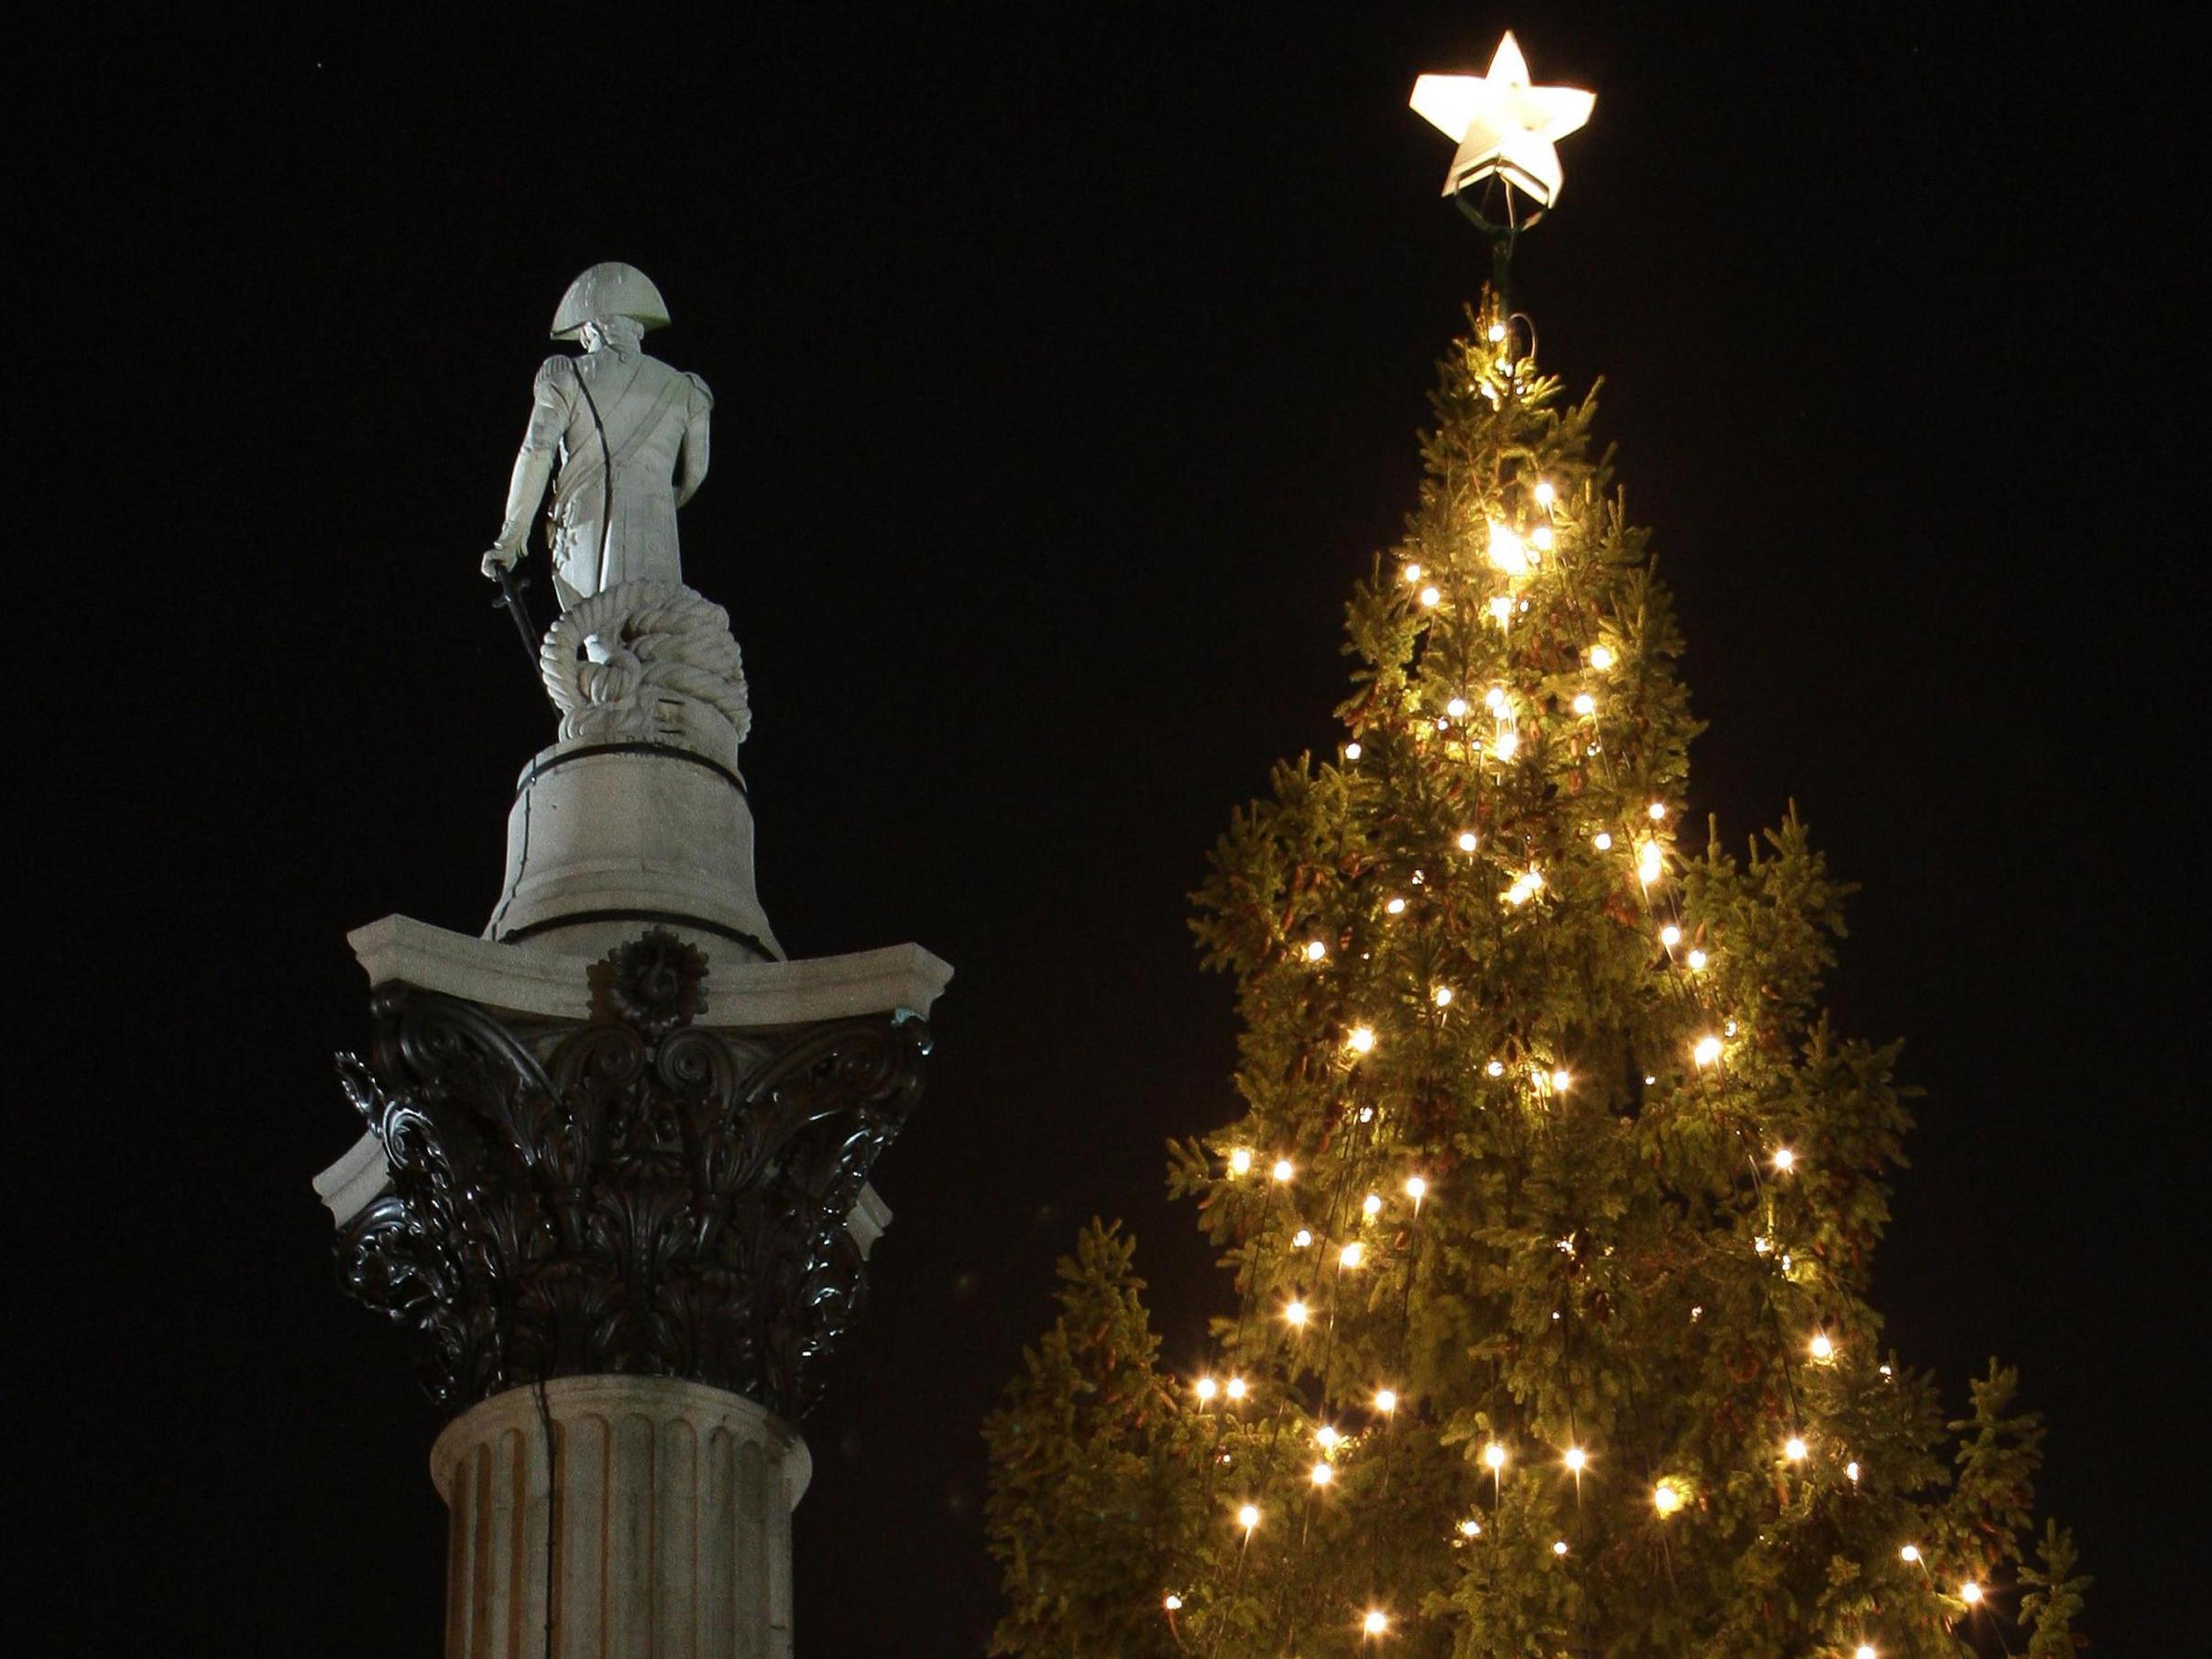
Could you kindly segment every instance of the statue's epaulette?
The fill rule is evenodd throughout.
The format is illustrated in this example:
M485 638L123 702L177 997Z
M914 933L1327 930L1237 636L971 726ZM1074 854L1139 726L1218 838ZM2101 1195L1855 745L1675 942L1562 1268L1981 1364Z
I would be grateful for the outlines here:
M556 354L547 358L538 372L534 385L538 389L553 391L565 400L573 398L578 382L575 357L564 354Z

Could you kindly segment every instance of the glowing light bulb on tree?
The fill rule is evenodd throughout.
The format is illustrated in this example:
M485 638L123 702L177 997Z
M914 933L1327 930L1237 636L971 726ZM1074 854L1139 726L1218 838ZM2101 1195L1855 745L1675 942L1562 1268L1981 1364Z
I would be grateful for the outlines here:
M1346 1039L1347 1044L1354 1053L1364 1054L1372 1052L1375 1045L1375 1034L1371 1027L1363 1025L1352 1028Z
M1908 1544L1900 1547L1900 1559L1909 1565L1918 1563L1921 1558L1921 1553L1915 1544Z
M1232 1153L1229 1160L1229 1166L1232 1173L1240 1176L1249 1173L1252 1166L1252 1154L1248 1149L1237 1148Z
M1488 528L1487 556L1493 566L1511 577L1525 575L1528 568L1528 550L1521 538L1505 524L1493 519Z
M1506 1450L1500 1443L1492 1442L1484 1446L1483 1462L1495 1474L1501 1472L1507 1459Z
M1556 1556L1564 1557L1569 1552L1569 1545L1564 1539L1555 1541L1551 1547L1553 1553Z
M1285 1319L1294 1327L1301 1327L1308 1322L1309 1311L1307 1304L1301 1300L1293 1300L1287 1304L1284 1313Z
M1479 1521L1470 1518L1459 1522L1458 1530L1462 1537L1471 1539L1481 1535L1482 1528Z
M1313 1236L1309 1229L1301 1227L1293 1236L1292 1242L1294 1248L1302 1249L1309 1247L1313 1241Z
M1662 944L1670 951L1680 944L1682 936L1680 927L1670 923L1661 927L1659 935Z
M1593 836L1593 844L1595 849L1601 853L1610 850L1614 843L1614 837L1607 832L1600 831Z
M1658 883L1663 873L1663 850L1656 841L1647 840L1639 846L1637 857L1637 871L1640 880L1647 886Z
M1570 1446L1564 1454L1563 1462L1570 1472L1579 1475L1586 1469L1588 1460L1586 1452L1579 1446Z
M1363 1622L1363 1628L1365 1634L1371 1636L1379 1636L1386 1632L1388 1624L1387 1617L1380 1609L1371 1609L1366 1611Z
M1611 648L1603 644L1593 646L1588 654L1588 660L1593 669L1602 672L1610 670L1616 659Z
M1784 1456L1790 1462L1803 1462L1810 1453L1807 1442L1801 1436L1792 1435L1784 1443Z
M1422 1201L1428 1189L1426 1180L1418 1174L1407 1178L1404 1186L1405 1192L1417 1205Z
M1255 1529L1261 1518L1260 1512L1256 1506L1246 1504L1238 1509L1237 1518L1240 1524L1248 1534Z
M1833 1360L1836 1351L1833 1339L1824 1333L1817 1333L1808 1344L1810 1358L1816 1363L1825 1365Z
M1439 985L1433 988L1431 995L1434 1004L1440 1008L1449 1007L1453 999L1453 993L1449 986Z
M1374 1407L1377 1411L1386 1415L1393 1413L1397 1403L1397 1397L1393 1390L1383 1388L1376 1391L1374 1399Z
M1786 1146L1776 1150L1772 1156L1772 1165L1778 1172L1787 1173L1793 1169L1795 1162L1795 1155L1792 1150Z
M1548 508L1553 505L1556 499L1556 491L1552 484L1547 480L1539 480L1534 487L1532 494L1534 499L1538 506Z
M1240 1401L1245 1397L1248 1386L1241 1377L1232 1377L1226 1385L1225 1392L1229 1400L1232 1402Z
M1304 954L1307 961L1317 963L1325 958L1328 950L1325 944L1320 939L1314 939L1308 942L1304 948Z
M1454 719L1462 717L1467 714L1470 706L1463 697L1454 696L1447 703L1446 713Z
M1327 1486L1333 1479L1333 1470L1326 1461L1318 1461L1312 1466L1309 1476L1311 1483L1317 1488Z
M1418 562L1408 562L1404 569L1405 578L1408 584L1417 584L1420 582L1424 573L1423 566Z
M1210 1376L1199 1378L1194 1385L1194 1392L1200 1403L1210 1403L1215 1398L1218 1392L1218 1384Z
M1184 1604L1179 1595L1169 1593L1164 1598L1164 1607L1170 1613L1180 1610Z
M1363 1260L1363 1245L1356 1240L1344 1245L1340 1252L1340 1264L1343 1269L1357 1269Z
M1723 1048L1722 1041L1716 1036L1708 1034L1698 1039L1692 1049L1692 1057L1699 1067L1709 1067L1720 1059Z
M1378 1194L1369 1192L1363 1199L1362 1206L1363 1215L1371 1220L1378 1215L1383 1202Z
M1440 603L1441 594L1437 586L1432 584L1422 587L1418 597L1422 606L1429 608L1434 608Z
M1478 837L1473 831L1462 831L1457 839L1457 845L1462 853L1473 853L1478 844Z
M1292 1180L1295 1173L1293 1164L1287 1159L1278 1159L1273 1166L1271 1173L1274 1180L1278 1183L1287 1183Z
M1666 1482L1661 1482L1655 1487L1653 1496L1654 1508L1661 1517L1671 1516L1681 1509L1682 1501L1681 1495L1673 1486Z
M1363 752L1362 745L1356 741L1347 742L1344 748L1343 752L1347 759L1353 760L1359 759Z
M1983 1591L1977 1582L1968 1581L1961 1585L1958 1594L1960 1599L1971 1607L1978 1604L1982 1600Z
M1573 698L1571 706L1576 715L1586 717L1594 715L1596 707L1594 696L1587 693L1579 693Z

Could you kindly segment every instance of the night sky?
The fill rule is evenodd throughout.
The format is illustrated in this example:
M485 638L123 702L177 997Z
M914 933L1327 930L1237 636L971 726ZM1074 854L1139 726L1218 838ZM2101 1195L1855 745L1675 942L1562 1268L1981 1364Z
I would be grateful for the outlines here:
M234 35L119 33L16 66L49 120L18 277L16 475L35 503L16 559L12 702L38 759L15 806L17 886L54 925L18 948L10 1143L15 1434L48 1589L9 1652L423 1654L440 1640L444 1542L425 1456L437 1427L407 1335L338 1295L314 1175L359 1134L330 1062L369 1034L345 931L394 911L475 933L498 896L509 791L553 722L476 562L495 530L553 302L584 265L620 257L656 278L675 317L651 348L717 389L714 474L682 521L688 579L730 610L757 712L747 749L764 907L794 956L917 940L955 965L924 1108L875 1177L897 1220L874 1256L874 1304L806 1429L817 1473L795 1520L801 1654L980 1654L997 1610L978 1424L1048 1316L1054 1258L1093 1213L1131 1221L1172 1361L1187 1364L1225 1288L1162 1182L1162 1141L1233 1118L1229 986L1200 975L1184 921L1211 840L1278 758L1337 741L1341 602L1412 506L1430 371L1487 268L1480 243L1436 195L1451 146L1405 108L1418 71L1480 69L1510 25L1539 79L1597 91L1558 210L1523 243L1516 297L1572 388L1605 377L1601 431L1678 600L1700 738L1688 808L1736 845L1795 801L1858 898L1832 1000L1845 1031L1906 1040L1905 1075L1926 1090L1875 1293L1902 1354L1963 1385L1997 1351L2053 1420L2043 1502L2078 1530L2098 1654L2194 1650L2201 1388L2182 1359L2203 1319L2196 1152L2203 824L2182 804L2203 754L2200 461L2178 432L2197 330L2174 290L2200 202L2183 158L2174 42L2120 16L1959 24L1835 6L1784 30L1732 9L1246 6L731 7L700 22L457 6L434 24L383 8Z

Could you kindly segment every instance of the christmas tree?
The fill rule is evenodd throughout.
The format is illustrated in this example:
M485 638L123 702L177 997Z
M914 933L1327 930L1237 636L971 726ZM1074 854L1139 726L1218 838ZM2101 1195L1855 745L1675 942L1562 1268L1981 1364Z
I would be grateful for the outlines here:
M1818 1000L1846 896L1793 813L1738 856L1678 835L1692 735L1670 599L1592 442L1593 402L1568 403L1525 348L1527 334L1489 299L1440 366L1421 499L1398 553L1357 586L1347 611L1355 676L1338 752L1278 767L1269 796L1235 814L1199 898L1203 950L1239 987L1242 1121L1172 1149L1170 1187L1193 1198L1234 1280L1239 1311L1215 1322L1216 1366L1195 1378L1163 1374L1125 1238L1096 1228L1063 1269L1062 1315L991 1421L992 1536L1012 1602L996 1651L1027 1655L1406 1654L1447 1655L1916 1654L2068 1651L2082 1586L2065 1533L2027 1535L2041 1432L1996 1364L1947 1424L1935 1383L1885 1350L1865 1291L1909 1114L1886 1047L1833 1031Z
M1081 1655L1856 1655L2071 1652L2083 1586L2065 1532L2031 1530L2041 1430L1995 1362L1948 1422L1936 1382L1884 1348L1867 1286L1909 1117L1894 1051L1834 1031L1820 1004L1846 895L1793 812L1737 855L1683 831L1692 719L1669 596L1592 436L1595 409L1539 367L1528 327L1489 290L1440 367L1418 508L1346 607L1353 681L1335 752L1284 764L1218 844L1195 925L1208 963L1234 976L1241 1020L1240 1121L1171 1149L1170 1189L1193 1199L1237 1293L1203 1375L1163 1372L1125 1237L1096 1225L1062 1269L1061 1315L986 1427L994 1467L989 1519L1010 1602L993 1651L1043 1659Z

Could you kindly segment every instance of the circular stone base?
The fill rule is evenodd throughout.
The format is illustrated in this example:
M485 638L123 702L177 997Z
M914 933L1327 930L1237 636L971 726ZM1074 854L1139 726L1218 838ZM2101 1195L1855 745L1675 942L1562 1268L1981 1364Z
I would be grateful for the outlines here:
M718 955L734 944L754 960L783 959L754 891L753 821L738 775L687 749L652 744L574 742L543 750L523 771L509 815L505 890L483 936L501 943L532 942L575 955L599 955L657 923Z

